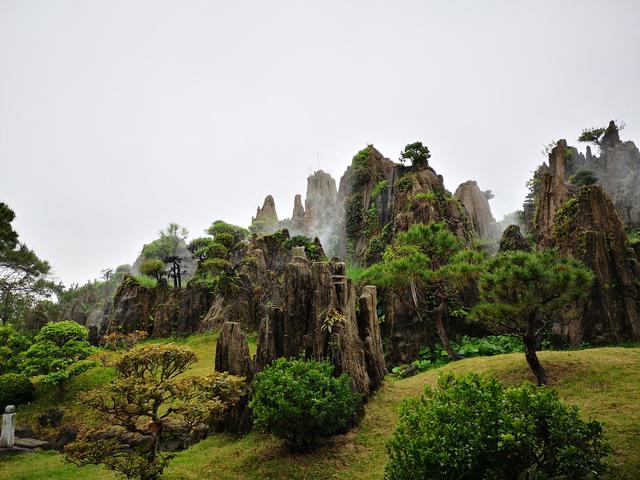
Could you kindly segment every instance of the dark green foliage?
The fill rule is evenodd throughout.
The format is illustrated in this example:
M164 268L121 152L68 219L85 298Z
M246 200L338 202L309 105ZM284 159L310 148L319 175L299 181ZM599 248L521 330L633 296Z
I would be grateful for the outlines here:
M490 336L479 338L464 336L450 342L452 347L460 356L467 358L481 356L489 356L520 352L524 349L522 341L519 337L500 335L502 336ZM440 344L432 346L426 346L421 349L419 353L419 359L411 363L420 371L424 371L443 366L451 361L446 351ZM393 368L393 373L402 377L408 366L405 365Z
M324 255L320 245L306 236L298 235L300 236L294 236L286 240L282 243L282 247L286 250L290 250L294 247L304 247L307 258L313 261L320 261Z
M145 275L153 278L160 282L166 274L166 264L162 260L155 258L150 258L143 261L140 266L140 272Z
M374 188L371 193L371 200L374 202L380 193L388 188L388 184L387 180L382 180L378 182Z
M412 166L419 169L424 168L428 166L428 160L431 156L428 147L424 146L421 142L414 142L414 143L406 145L405 149L401 152L400 157L400 161L404 163L407 159L410 161Z
M187 230L176 223L170 223L166 229L159 232L159 238L149 244L145 245L142 251L142 255L148 259L153 258L163 260L169 257L175 256L180 245L186 238L188 234Z
M85 327L71 321L46 324L35 337L33 343L23 355L23 361L21 365L24 372L30 375L44 375L42 382L46 384L56 385L61 389L69 378L82 372L92 366L94 362L82 361L96 350L88 342L88 332Z
M354 178L354 186L356 189L365 185L370 179L369 159L371 146L369 146L357 153L352 160L351 170Z
M21 405L30 402L34 397L35 389L30 379L26 376L22 374L12 373L7 373L9 374L0 375L0 410L4 413L4 408L8 405Z
M19 243L18 235L14 230L11 224L15 218L14 212L4 203L0 203L0 324L10 323L17 324L21 322L28 310L37 304L37 302L61 290L61 285L56 284L48 278L51 266L47 262L42 260L24 244Z
M368 266L380 261L385 250L392 240L392 224L388 223L379 234L372 237L369 243L369 246L366 255L366 260Z
M592 170L580 170L575 174L569 177L569 182L574 185L579 186L593 185L598 182L598 178Z
M225 241L218 239L218 235L232 235L235 244L242 242L246 240L250 237L250 233L247 229L227 223L221 220L217 220L208 228L207 233L224 244L229 248L231 248Z
M439 378L437 389L426 388L422 398L409 401L404 404L396 432L387 446L391 460L385 467L385 479L390 480L414 480L429 479L442 480L585 479L598 478L607 470L603 460L610 450L602 436L602 425L596 421L583 421L576 407L567 406L559 400L555 391L526 384L515 387L504 387L495 379L485 379L473 373L462 377L456 377L450 374Z
M551 315L568 304L586 297L595 276L579 261L559 256L555 251L548 250L540 252L513 251L500 253L488 262L479 280L480 302L471 312L471 318L481 322L494 333L516 335L520 335L524 343L527 360L539 383L543 385L546 381L544 369L539 363L535 352L539 344L546 325L551 325Z
M362 204L363 200L361 194L355 194L348 197L345 201L345 226L346 234L348 239L354 240L359 236L364 219Z
M443 223L432 223L427 225L414 223L406 232L399 233L392 244L385 251L382 261L369 267L365 273L364 279L376 285L403 289L410 288L413 301L412 307L418 316L427 315L432 317L443 345L451 357L455 359L459 357L451 347L446 328L446 321L453 313L459 292L473 285L482 267L485 254L465 249L462 241L447 229Z
M581 133L578 138L578 142L588 143L592 143L596 145L600 145L601 138L606 131L606 127L595 127L593 128L583 129Z
M353 421L359 401L359 396L352 391L350 379L345 373L338 377L333 376L333 366L328 362L307 361L303 359L288 359L280 358L256 375L253 385L254 393L250 403L253 413L254 424L258 429L269 432L286 440L291 448L298 450L311 448L318 438L332 435L346 430Z
M31 342L28 338L14 329L12 325L0 326L0 374L19 371L18 366L21 353L25 351L29 348Z

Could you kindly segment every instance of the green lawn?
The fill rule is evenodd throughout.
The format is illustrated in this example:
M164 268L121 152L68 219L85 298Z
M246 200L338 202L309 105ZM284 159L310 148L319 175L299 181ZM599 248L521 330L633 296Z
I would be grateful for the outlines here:
M433 385L440 371L466 372L475 371L495 375L507 383L533 381L522 353L489 357L470 358L403 380L388 379L383 387L368 403L365 416L360 425L349 434L326 440L322 448L311 454L290 454L282 446L281 442L266 435L254 433L239 439L223 435L213 436L185 451L179 452L166 471L165 478L173 480L194 479L381 479L386 460L385 443L394 430L403 398L419 395L426 384ZM587 350L560 352L541 352L540 356L549 373L551 384L565 401L579 406L585 415L603 421L606 433L613 446L610 479L640 479L640 348L600 348ZM113 474L100 468L78 470L75 466L65 464L62 456L51 451L0 460L0 478L33 480L94 479L113 479ZM195 336L183 341L198 351L200 359L194 370L204 372L212 369L214 358L214 336Z

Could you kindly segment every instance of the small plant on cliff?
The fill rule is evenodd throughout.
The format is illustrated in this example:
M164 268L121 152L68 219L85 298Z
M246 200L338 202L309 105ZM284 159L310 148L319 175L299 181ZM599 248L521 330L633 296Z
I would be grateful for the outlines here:
M488 262L485 270L479 279L480 301L471 312L471 317L495 333L520 336L524 344L526 360L540 385L547 384L546 373L537 356L536 352L541 343L543 334L550 324L554 313L573 302L584 298L589 292L594 276L581 262L560 256L554 251L548 250L540 252L515 251L500 253Z
M437 389L426 388L423 397L404 403L396 432L387 446L391 460L385 467L385 480L440 479L462 480L483 479L504 480L519 479L591 479L600 477L607 469L603 459L610 451L603 438L602 425L596 421L583 421L577 408L565 405L554 391L527 384L515 387L504 387L494 378L486 379L472 373L460 378L450 374L439 377Z
M407 145L400 155L400 161L403 163L408 160L412 163L410 164L417 169L421 169L428 166L428 160L431 156L428 148L418 141Z
M569 177L569 182L574 185L579 186L584 186L596 184L598 182L598 178L592 170L580 170L575 174Z
M88 341L88 331L84 326L72 321L64 321L45 325L34 338L34 343L23 353L22 370L29 375L43 375L41 382L45 384L54 385L58 387L60 394L64 391L65 384L70 378L81 373L95 364L87 359L95 350Z
M408 306L421 318L425 314L434 319L438 334L444 348L452 359L462 358L451 347L446 325L460 291L473 283L481 271L484 254L464 248L462 241L447 229L443 223L432 223L427 225L421 224L412 225L408 230L397 235L394 242L385 251L382 261L367 268L364 278L376 285L410 290L412 302Z
M354 180L354 187L359 188L365 185L370 179L369 158L372 146L371 145L359 151L354 157L353 156L351 169Z
M154 278L158 283L162 283L164 278L167 273L166 268L166 264L162 260L155 258L150 258L143 261L140 266L140 272L145 275L149 277Z
M107 430L87 432L83 437L65 448L67 460L78 466L102 464L128 479L153 480L159 478L172 456L160 452L161 439L169 435L179 435L208 430L213 422L219 418L229 407L237 402L242 392L243 382L241 378L218 372L205 376L182 376L187 369L197 361L196 355L189 349L172 344L139 346L125 353L116 365L116 379L107 387L82 394L81 400L101 414Z
M328 362L319 362L311 360L279 358L259 373L254 380L254 394L250 404L253 412L254 423L257 428L284 439L292 450L307 450L314 446L318 438L329 436L345 431L353 421L359 401L359 396L352 391L351 380L345 373L337 377L333 376L334 366Z

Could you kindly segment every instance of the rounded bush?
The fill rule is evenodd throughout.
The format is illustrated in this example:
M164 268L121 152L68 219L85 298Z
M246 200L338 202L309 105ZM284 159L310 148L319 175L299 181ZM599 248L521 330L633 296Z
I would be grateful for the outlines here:
M328 362L307 361L302 359L291 360L280 358L256 375L253 386L254 392L250 405L253 411L254 426L285 440L293 450L309 449L319 437L329 436L346 430L354 420L360 396L352 391L351 380L345 373L336 378L332 375L334 367Z
M29 377L21 374L11 373L8 374L0 375L0 408L4 413L4 408L8 405L20 405L30 402L34 397L34 387Z
M504 387L496 379L484 379L475 374L459 377L450 375L440 377L436 391L427 387L424 397L406 402L403 407L397 429L387 446L391 460L385 467L385 478L389 480L428 479L454 479L465 480L480 479L503 480L520 478L537 479L563 478L568 479L598 478L606 469L603 460L609 449L602 436L602 425L598 422L581 420L578 410L561 402L553 390L528 384L516 387Z

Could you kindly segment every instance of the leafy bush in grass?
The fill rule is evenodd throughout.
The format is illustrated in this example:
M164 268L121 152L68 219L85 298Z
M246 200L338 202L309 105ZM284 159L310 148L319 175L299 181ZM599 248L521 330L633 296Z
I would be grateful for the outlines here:
M478 338L463 336L451 342L452 349L463 357L489 356L503 354L519 352L523 352L523 345L521 340L515 336L490 336ZM411 364L416 367L418 371L424 371L434 368L441 367L450 361L448 354L441 345L436 345L432 346L426 346L421 349L419 353L419 358ZM391 371L402 376L408 365L396 367Z
M389 480L438 479L474 480L479 479L577 479L598 478L605 470L604 458L609 449L602 436L602 425L596 421L582 421L576 407L568 406L561 402L553 390L526 384L516 387L505 387L493 378L485 379L473 373L459 378L450 374L439 378L437 389L426 388L424 397L406 402L403 407L397 429L387 446L391 460L385 467L385 478Z
M347 429L354 418L360 397L352 391L350 379L345 373L338 377L333 376L333 365L328 362L319 362L311 360L279 358L255 376L254 383L254 394L250 403L253 413L254 424L259 429L286 440L290 447L295 450L305 450L311 448L318 438L333 435Z
M8 405L19 405L30 402L34 397L34 387L30 379L25 375L13 373L7 373L9 374L0 375L0 408L4 413L4 408Z

